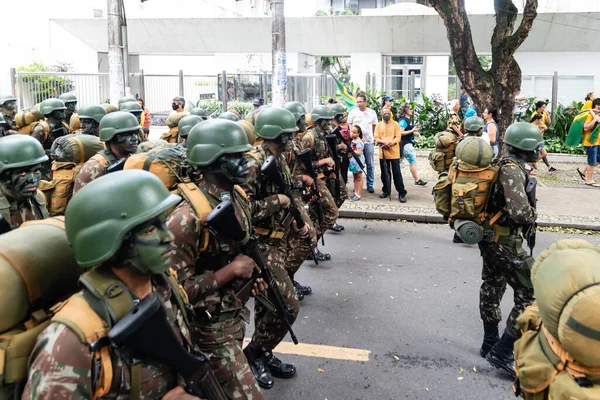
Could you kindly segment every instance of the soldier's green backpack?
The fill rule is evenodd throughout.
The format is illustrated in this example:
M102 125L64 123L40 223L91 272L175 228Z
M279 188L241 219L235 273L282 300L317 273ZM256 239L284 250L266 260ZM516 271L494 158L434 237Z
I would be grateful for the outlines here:
M0 400L19 398L27 376L27 366L29 357L38 335L50 324L57 302L65 299L77 291L77 282L82 270L76 262L64 230L64 220L60 217L37 221L26 222L19 228L0 236L0 293L2 293L2 303L0 307Z
M492 147L479 137L470 137L463 140L456 148L456 157L447 173L442 173L433 190L436 209L449 223L451 227L455 228L465 243L475 244L485 238L489 240L492 233L491 226L499 216L489 216L486 210L487 201L492 185L498 178L499 169L497 165L492 164L493 154Z
M431 151L429 155L429 161L432 168L439 173L442 173L448 171L455 155L455 150L458 143L458 139L454 134L447 131L443 131L435 135L435 150Z
M595 246L581 239L559 240L540 255L532 268L531 274L537 301L520 316L517 321L524 335L515 343L515 369L518 379L513 389L527 400L591 400L600 398L600 320L597 315L600 304L600 250Z

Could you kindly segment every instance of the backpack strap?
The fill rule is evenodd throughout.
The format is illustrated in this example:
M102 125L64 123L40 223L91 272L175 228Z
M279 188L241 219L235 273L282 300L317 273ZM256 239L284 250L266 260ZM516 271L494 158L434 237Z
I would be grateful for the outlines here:
M10 209L10 203L8 199L2 194L0 192L0 215L7 221L9 225L13 225L12 224Z
M46 201L42 191L38 189L37 193L36 194L33 199L33 203L35 204L39 214L44 219L49 217L49 214Z
M130 292L122 281L115 276L109 268L95 268L81 275L79 281L83 288L83 293L85 298L96 313L111 327L125 315L134 307L134 300Z
M100 151L89 159L93 159L97 161L102 165L104 169L106 169L111 165L117 162L118 161L114 155L113 153L106 149Z
M205 225L206 218L216 205L211 203L209 199L197 185L188 181L177 185L177 188L180 194L189 202L196 213L200 221L200 232L201 236L200 241L200 245L198 251L201 252L205 251L208 247L209 243L209 236L210 234L208 229Z

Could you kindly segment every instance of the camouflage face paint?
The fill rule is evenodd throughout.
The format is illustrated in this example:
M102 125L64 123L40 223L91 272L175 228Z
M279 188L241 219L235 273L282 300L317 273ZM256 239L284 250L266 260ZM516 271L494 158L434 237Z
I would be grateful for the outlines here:
M142 272L149 275L165 273L171 265L171 256L172 244L174 237L170 230L163 224L167 215L163 215L152 220L131 232L132 237L131 242L132 247L131 256L126 262Z
M31 198L35 196L39 187L41 178L41 164L12 169L9 171L10 175L7 174L7 180L2 184L6 189L18 199L24 199Z
M69 102L65 103L66 108L70 111L75 112L77 107L77 103L76 101L74 102Z
M97 136L99 135L98 129L98 125L94 120L85 118L80 120L81 126L81 133L84 134L92 135Z
M137 149L139 141L138 135L138 131L127 132L121 133L116 136L116 143L120 150L129 154L134 153Z

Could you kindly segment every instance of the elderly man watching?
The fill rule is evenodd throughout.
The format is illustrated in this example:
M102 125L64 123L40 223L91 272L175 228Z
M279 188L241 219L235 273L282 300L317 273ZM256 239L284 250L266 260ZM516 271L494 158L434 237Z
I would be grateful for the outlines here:
M391 110L387 107L382 109L381 113L382 119L376 126L374 134L374 142L380 146L379 153L380 166L382 174L383 191L379 198L385 198L391 195L391 181L388 177L392 175L395 187L399 195L399 201L402 203L406 202L406 193L400 169L400 152L401 130L398 122L391 119Z

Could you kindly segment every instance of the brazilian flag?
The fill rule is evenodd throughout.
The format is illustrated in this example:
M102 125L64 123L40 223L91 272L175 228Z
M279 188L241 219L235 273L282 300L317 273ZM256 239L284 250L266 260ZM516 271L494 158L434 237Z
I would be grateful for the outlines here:
M566 141L566 145L572 147L577 146L580 142L583 136L584 128L585 121L591 112L590 110L585 110L576 116L573 121L569 130ZM589 140L591 143L595 143L598 137L599 131L599 124L596 125L590 136Z
M356 107L356 99L353 95L347 88L328 71L332 78L335 82L337 87L348 110L350 110Z

